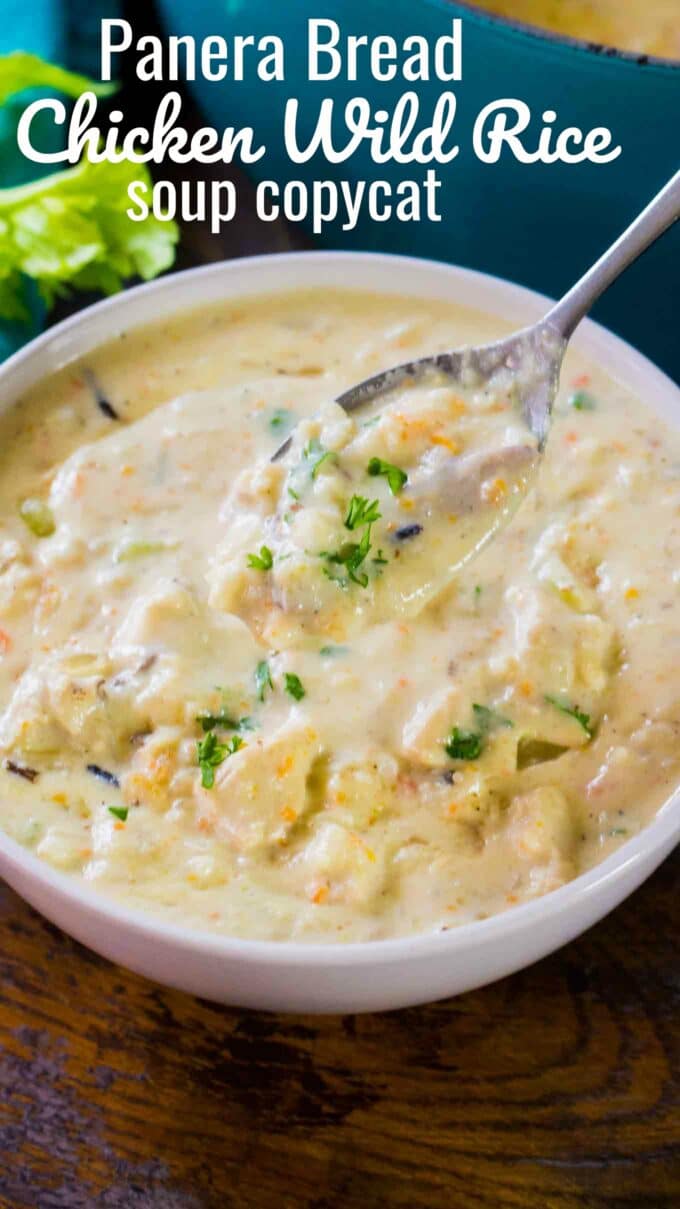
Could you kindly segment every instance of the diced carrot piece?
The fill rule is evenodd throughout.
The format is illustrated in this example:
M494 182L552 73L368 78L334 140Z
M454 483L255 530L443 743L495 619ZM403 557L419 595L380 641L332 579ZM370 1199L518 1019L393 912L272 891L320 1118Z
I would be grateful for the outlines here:
M294 759L292 754L288 754L279 765L276 771L277 777L282 778L290 772L294 763Z

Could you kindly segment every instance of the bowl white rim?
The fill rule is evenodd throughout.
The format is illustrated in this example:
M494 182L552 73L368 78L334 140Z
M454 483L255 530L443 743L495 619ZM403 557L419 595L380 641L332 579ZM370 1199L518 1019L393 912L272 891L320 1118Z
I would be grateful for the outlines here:
M640 864L656 866L680 838L680 785L669 796L651 821L637 834L597 865L554 891L483 920L451 926L447 931L426 932L383 940L316 942L245 939L170 923L153 913L124 906L119 898L89 889L65 873L57 871L0 830L0 855L17 873L27 873L62 898L81 904L104 923L119 921L139 936L151 940L158 936L201 953L255 964L332 967L391 963L400 958L451 958L489 939L507 939L540 921L543 925L572 911L577 903L584 904L610 883L622 881ZM271 262L292 263L312 259L334 267L353 262L386 262L404 269L421 270L506 291L538 317L550 306L552 300L534 291L486 273L421 258L366 252L303 251L248 257L223 261L165 276L88 307L42 333L0 365L0 389L4 379L28 365L32 359L97 316L123 310L138 298L170 293L176 285L193 278L216 276ZM579 330L578 342L605 349L624 367L633 368L663 392L680 396L680 388L642 354L598 324L586 319ZM177 304L162 309L163 316L189 308ZM30 377L37 382L51 371L46 369ZM390 293L384 286L376 286L376 292ZM252 295L276 290L253 290Z

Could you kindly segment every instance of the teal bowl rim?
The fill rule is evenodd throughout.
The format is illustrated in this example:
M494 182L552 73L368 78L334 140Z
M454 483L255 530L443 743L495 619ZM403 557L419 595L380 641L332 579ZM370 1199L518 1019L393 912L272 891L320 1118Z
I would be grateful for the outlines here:
M680 59L667 58L640 52L629 51L605 44L560 34L555 31L512 19L472 5L464 0L424 0L427 6L445 11L450 10L452 2L463 9L476 24L483 25L499 26L510 33L519 34L526 39L550 43L557 48L565 47L568 51L601 59L606 62L623 63L635 67L676 71L680 70Z

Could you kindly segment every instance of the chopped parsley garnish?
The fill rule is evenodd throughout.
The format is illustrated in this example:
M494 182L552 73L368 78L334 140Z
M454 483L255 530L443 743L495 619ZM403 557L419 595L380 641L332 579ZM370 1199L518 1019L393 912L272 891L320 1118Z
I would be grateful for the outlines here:
M285 689L296 701L299 701L307 694L299 678L295 673L284 673Z
M488 707L475 703L472 708L479 728L482 733L487 733L493 730L501 727L506 728L511 728L515 725L511 720L492 709Z
M109 813L122 822L126 822L128 815L128 807L108 806Z
M450 758L460 760L474 760L480 756L483 746L483 737L481 733L460 728L456 726L452 730L448 740L445 744L445 749Z
M364 531L359 542L345 542L336 552L322 551L319 556L325 559L327 563L323 573L342 588L347 589L349 580L365 588L368 584L368 574L360 569L371 550L371 528L373 523L380 519L379 500L370 501L364 497L353 495L350 501L344 526L351 531L365 525ZM333 574L332 565L342 566L346 569L348 578ZM383 561L382 554L379 550L377 562Z
M346 654L349 649L348 647L340 644L336 645L327 645L321 648L320 649L319 654L324 657L335 657Z
M311 473L312 479L316 479L320 467L328 460L337 460L338 454L332 450L327 450L321 454L321 456L315 462L312 468Z
M365 524L369 526L380 519L379 503L377 499L370 501L365 497L353 495L350 501L347 516L344 523L346 528L352 531Z
M300 498L299 493L289 486L287 488L288 495L295 501L299 501Z
M249 730L253 728L252 720L246 716L240 719L236 719L226 711L223 706L217 713L206 713L197 716L196 720L202 728L205 734L216 728L235 730Z
M285 408L276 408L269 419L269 426L272 431L278 434L289 430L292 426L294 420L294 416L292 412Z
M397 495L402 490L408 479L407 473L398 467L378 457L372 457L369 462L367 468L368 474L372 476L386 476L389 488L393 495Z
M338 551L321 555L330 563L341 565L346 568L349 579L365 588L368 584L368 575L359 569L371 550L370 539L371 528L368 524L359 543L351 542L344 543ZM332 574L329 568L324 569L329 578L336 579ZM342 584L342 579L336 581Z
M323 447L318 437L312 437L303 449L303 457L308 460L315 456L324 452Z
M584 390L577 390L570 396L568 401L570 406L575 409L581 411L591 411L596 409L596 400L590 393Z
M197 743L197 761L201 771L201 781L203 788L210 789L214 787L214 771L226 758L239 750L243 745L243 741L239 735L233 735L227 744L219 743L214 731L210 731L205 738Z
M477 726L476 730L453 727L449 737L445 744L445 750L452 759L465 760L473 760L478 758L484 750L487 735L494 730L503 727L513 727L513 722L489 707L474 703L472 707Z
M261 661L256 665L255 676L256 695L259 701L263 702L265 698L266 689L274 690L269 665L266 661Z
M563 713L575 719L581 726L591 739L593 735L593 729L590 723L590 715L580 710L577 705L572 706L569 702L565 702L551 695L545 695L545 701L552 705Z
M202 740L197 743L197 760L201 773L201 782L203 787L209 789L214 787L214 769L223 762L227 754L226 745L219 743L215 734L212 730Z
M250 553L247 557L248 566L255 569L263 571L270 570L273 565L273 558L271 550L267 546L263 545L260 549L259 555Z
M325 450L321 442L318 437L312 437L303 450L303 458L308 461L314 459L311 469L311 478L315 479L321 466L329 459L337 460L338 456L337 452L333 450Z

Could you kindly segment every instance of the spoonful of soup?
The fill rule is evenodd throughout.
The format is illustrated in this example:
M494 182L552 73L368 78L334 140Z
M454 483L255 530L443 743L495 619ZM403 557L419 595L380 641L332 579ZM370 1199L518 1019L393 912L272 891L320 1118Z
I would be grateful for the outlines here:
M680 215L680 176L678 172L615 243L538 323L498 342L428 357L390 368L354 386L299 426L273 456L266 481L258 481L258 515L247 513L254 488L248 478L236 483L230 506L230 549L241 532L251 570L269 572L266 578L252 575L247 594L247 612L255 624L260 597L268 609L274 603L287 624L314 630L315 621L341 636L360 621L415 615L439 593L461 566L477 554L512 516L533 483L548 436L563 357L570 336L599 296Z

